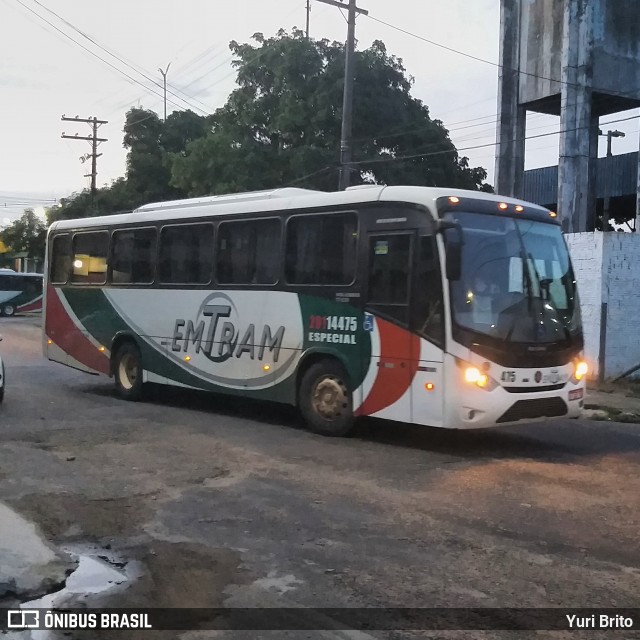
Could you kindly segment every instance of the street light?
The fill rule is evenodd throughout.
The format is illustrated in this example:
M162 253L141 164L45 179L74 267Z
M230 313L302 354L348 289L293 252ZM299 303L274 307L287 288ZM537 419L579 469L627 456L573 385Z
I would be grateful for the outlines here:
M612 157L612 137L620 138L625 137L625 133L618 130L609 130L605 135L601 129L598 130L599 135L607 138L607 157ZM603 206L602 227L603 231L609 231L610 202L610 196L605 195Z
M167 113L167 84L166 79L169 67L171 63L169 63L164 71L160 68L157 70L162 74L163 78L164 90L164 121L166 121Z
M609 130L605 135L601 129L599 129L599 135L607 138L607 157L611 157L612 155L611 141L613 137L620 138L625 137L625 133L618 130L613 130L615 131Z

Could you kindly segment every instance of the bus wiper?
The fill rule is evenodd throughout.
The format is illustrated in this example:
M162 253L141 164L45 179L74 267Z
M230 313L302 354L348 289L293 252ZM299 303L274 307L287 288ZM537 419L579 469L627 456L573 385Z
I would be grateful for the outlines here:
M520 252L520 259L522 260L523 280L523 289L526 293L527 303L527 310L530 316L532 316L532 299L533 295L532 284L529 272L528 271L526 258L523 247ZM519 319L518 313L514 313L513 318L507 331L505 338L506 341L510 341ZM535 318L533 318L534 325L533 329L535 334Z
M541 279L531 253L528 253L528 257L530 262L531 268L535 276L541 299L548 304L550 309L554 311L556 318L561 325L567 339L571 339L571 334L566 326L560 313L554 302L550 293L550 284L553 282L553 278L547 278Z

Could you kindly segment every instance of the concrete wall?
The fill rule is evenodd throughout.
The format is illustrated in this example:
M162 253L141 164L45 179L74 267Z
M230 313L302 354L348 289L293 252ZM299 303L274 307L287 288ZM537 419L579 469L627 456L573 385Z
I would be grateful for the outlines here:
M615 93L622 92L629 96L640 97L640 30L640 8L637 0L593 0L594 4L593 30L594 42L594 62L593 85L598 91Z
M571 12L573 23L584 22L583 28L587 39L578 46L591 49L593 68L589 74L595 92L616 95L623 94L627 97L640 97L640 9L637 0L579 0L517 0L512 2L513 10L519 9L519 69L525 73L520 76L520 104L533 103L561 93L562 85L556 81L561 79L563 50L569 44L566 20ZM602 102L600 113L614 113L618 106L609 111L609 105Z
M590 363L594 376L598 376L598 364L601 357L601 325L602 303L607 305L606 311L604 343L604 375L608 378L618 376L626 370L640 363L640 234L591 232L587 233L566 234L566 238L572 258L579 290L585 338L585 354Z
M565 235L571 256L577 283L580 300L585 341L585 354L592 372L597 376L600 338L600 325L602 298L602 285L603 275L602 271L604 236L603 232L586 232Z
M640 235L623 233L605 233L603 249L603 301L608 303L607 324L605 373L607 377L615 376L640 363Z
M520 102L525 104L537 101L547 97L561 94L561 85L558 81L561 77L561 70L563 39L563 3L556 0L532 0L527 2L519 2L521 24L520 35L520 70L526 73L520 76Z

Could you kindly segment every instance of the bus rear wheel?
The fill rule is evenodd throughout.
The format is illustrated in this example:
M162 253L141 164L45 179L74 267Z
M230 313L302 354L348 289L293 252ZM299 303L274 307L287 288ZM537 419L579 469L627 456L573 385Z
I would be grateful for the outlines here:
M143 385L143 375L142 360L140 351L136 345L131 342L126 342L117 350L114 362L114 374L116 390L118 395L125 400L136 401L140 399L142 395Z
M299 408L306 425L313 431L322 435L338 437L348 435L353 427L354 420L352 402L352 396L346 371L338 362L331 360L324 360L310 366L308 370L303 374L299 389Z
M13 316L15 314L16 310L15 306L11 304L6 304L2 306L2 315L9 317Z

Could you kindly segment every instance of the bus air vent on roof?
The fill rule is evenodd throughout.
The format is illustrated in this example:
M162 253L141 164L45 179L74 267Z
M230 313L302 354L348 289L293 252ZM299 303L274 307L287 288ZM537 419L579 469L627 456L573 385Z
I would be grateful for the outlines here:
M188 199L160 202L147 204L135 209L134 213L147 211L169 209L221 204L277 198L285 198L305 196L320 193L324 193L319 191L292 187L286 187L277 189L209 196Z

